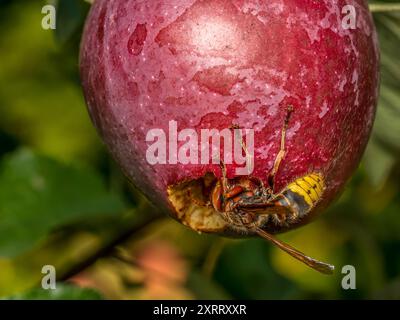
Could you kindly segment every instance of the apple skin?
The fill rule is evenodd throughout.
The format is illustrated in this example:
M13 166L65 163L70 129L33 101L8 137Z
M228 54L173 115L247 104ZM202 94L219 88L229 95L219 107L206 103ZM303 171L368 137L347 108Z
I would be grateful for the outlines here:
M169 212L171 216L199 232L210 232L240 236L213 211L193 222L173 204L167 191L169 187L200 178L210 171L219 179L222 173L218 165L150 165L145 157L148 146L146 135L149 130L156 128L168 131L169 120L177 121L179 130L186 128L200 129L211 128L222 130L234 124L255 130L255 168L252 175L267 183L267 178L279 150L282 125L288 104L294 107L287 135L287 152L276 177L275 192L279 191L292 181L312 171L321 172L325 178L326 187L322 200L307 217L296 225L270 231L276 233L288 230L308 222L331 203L340 192L358 165L369 138L376 110L379 82L379 51L376 31L366 1L310 0L271 0L265 1L229 0L96 0L87 19L81 47L80 65L83 88L91 118L105 143L127 176L153 203ZM342 9L347 4L354 5L356 12L356 29L342 28ZM233 179L235 165L228 165L228 177Z

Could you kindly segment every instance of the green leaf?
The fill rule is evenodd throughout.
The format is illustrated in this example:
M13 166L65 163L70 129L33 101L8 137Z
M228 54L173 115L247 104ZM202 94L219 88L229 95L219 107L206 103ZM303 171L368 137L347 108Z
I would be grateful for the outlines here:
M372 138L367 147L364 157L364 165L370 181L372 185L376 190L383 186L390 173L392 168L395 163L395 159L394 156L373 138Z
M89 170L65 165L46 157L35 154L27 150L22 150L5 157L0 166L0 255L14 256L30 248L39 240L54 229L68 224L95 219L100 216L118 213L124 208L122 201L118 196L108 193L97 174Z
M72 38L73 35L80 29L83 24L89 4L81 0L58 0L57 11L57 18L55 34L56 34L56 39L61 43L65 43Z
M189 275L187 284L188 288L195 294L196 298L202 300L202 299L213 300L225 300L231 297L225 292L223 288L214 282L210 279L199 272L193 269Z
M376 189L382 186L389 177L389 174L395 165L400 153L400 144L399 140L400 130L400 66L398 58L398 44L400 41L400 13L396 12L387 12L374 14L374 19L378 30L381 52L381 85L380 98L378 106L376 119L371 140L364 157L364 161L369 180Z
M39 288L34 289L28 292L10 297L6 300L102 300L101 294L92 289L82 288L70 285L65 285L57 284L57 289L53 290L46 290Z
M40 24L43 17L41 11L44 1L13 1L5 8L0 9L0 30L3 30L0 40L0 61L8 61L0 66L0 129L20 142L50 156L61 160L91 163L96 163L103 151L103 147L89 118L83 97L78 74L78 48L71 45L62 47L55 43L53 30L43 30Z
M275 272L270 261L270 252L271 246L263 240L259 239L255 240L238 241L225 247L218 261L215 272L215 280L236 299L291 299L296 298L298 292L292 283Z

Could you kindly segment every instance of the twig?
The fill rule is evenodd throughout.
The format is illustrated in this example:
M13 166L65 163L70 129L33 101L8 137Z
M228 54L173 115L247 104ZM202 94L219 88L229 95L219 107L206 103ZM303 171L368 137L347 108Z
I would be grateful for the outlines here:
M87 257L62 274L57 280L64 281L78 274L95 263L98 259L108 255L112 254L115 247L127 241L136 233L152 223L157 220L163 218L163 215L159 211L149 204L145 203L136 210L141 213L141 217L139 221L135 221L127 225L123 230L113 237L102 246L93 252Z
M220 238L215 240L215 241L211 246L204 262L203 267L203 272L207 277L211 278L212 275L217 264L219 257L221 254L226 244L226 240L222 238Z
M381 3L379 4L369 4L369 8L371 12L376 13L380 13L396 11L400 11L400 3Z

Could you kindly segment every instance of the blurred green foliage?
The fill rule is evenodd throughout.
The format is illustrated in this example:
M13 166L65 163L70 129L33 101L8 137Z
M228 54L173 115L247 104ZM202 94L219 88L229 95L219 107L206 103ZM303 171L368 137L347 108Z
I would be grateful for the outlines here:
M61 284L57 286L57 289L48 291L40 289L35 288L28 292L18 295L8 297L8 299L13 300L100 300L102 299L101 295L97 292L91 289L83 289L79 288L69 285L63 285Z
M88 117L81 91L77 66L80 36L84 20L90 5L82 0L65 0L53 1L58 7L57 31L53 32L41 29L41 9L46 1L0 0L0 296L18 299L98 299L100 295L91 290L77 287L89 287L101 292L105 298L130 299L153 298L211 299L226 298L261 299L305 299L400 298L400 64L398 53L400 46L400 12L374 13L380 39L382 63L382 81L381 96L374 130L361 166L338 201L316 222L282 236L283 240L305 250L310 255L335 264L339 269L333 277L323 276L295 261L290 257L262 240L227 240L214 236L198 235L167 218L159 219L159 213L129 186L102 146ZM55 265L59 282L58 291L50 292L39 289L42 265ZM341 268L345 265L355 265L357 272L357 290L344 291L341 287Z
M101 214L115 214L122 211L124 207L121 199L116 195L109 194L105 189L100 178L96 173L59 164L54 160L38 156L27 150L19 150L5 157L0 168L0 215L2 219L0 226L0 255L5 256L14 256L30 248L38 240L58 226L68 225L74 222L99 218Z

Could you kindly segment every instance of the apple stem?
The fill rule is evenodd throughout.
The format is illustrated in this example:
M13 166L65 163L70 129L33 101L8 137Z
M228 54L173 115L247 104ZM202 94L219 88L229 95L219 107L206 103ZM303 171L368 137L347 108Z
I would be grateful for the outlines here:
M395 11L400 11L400 3L382 3L380 4L370 4L369 7L370 11L374 13L379 13Z

